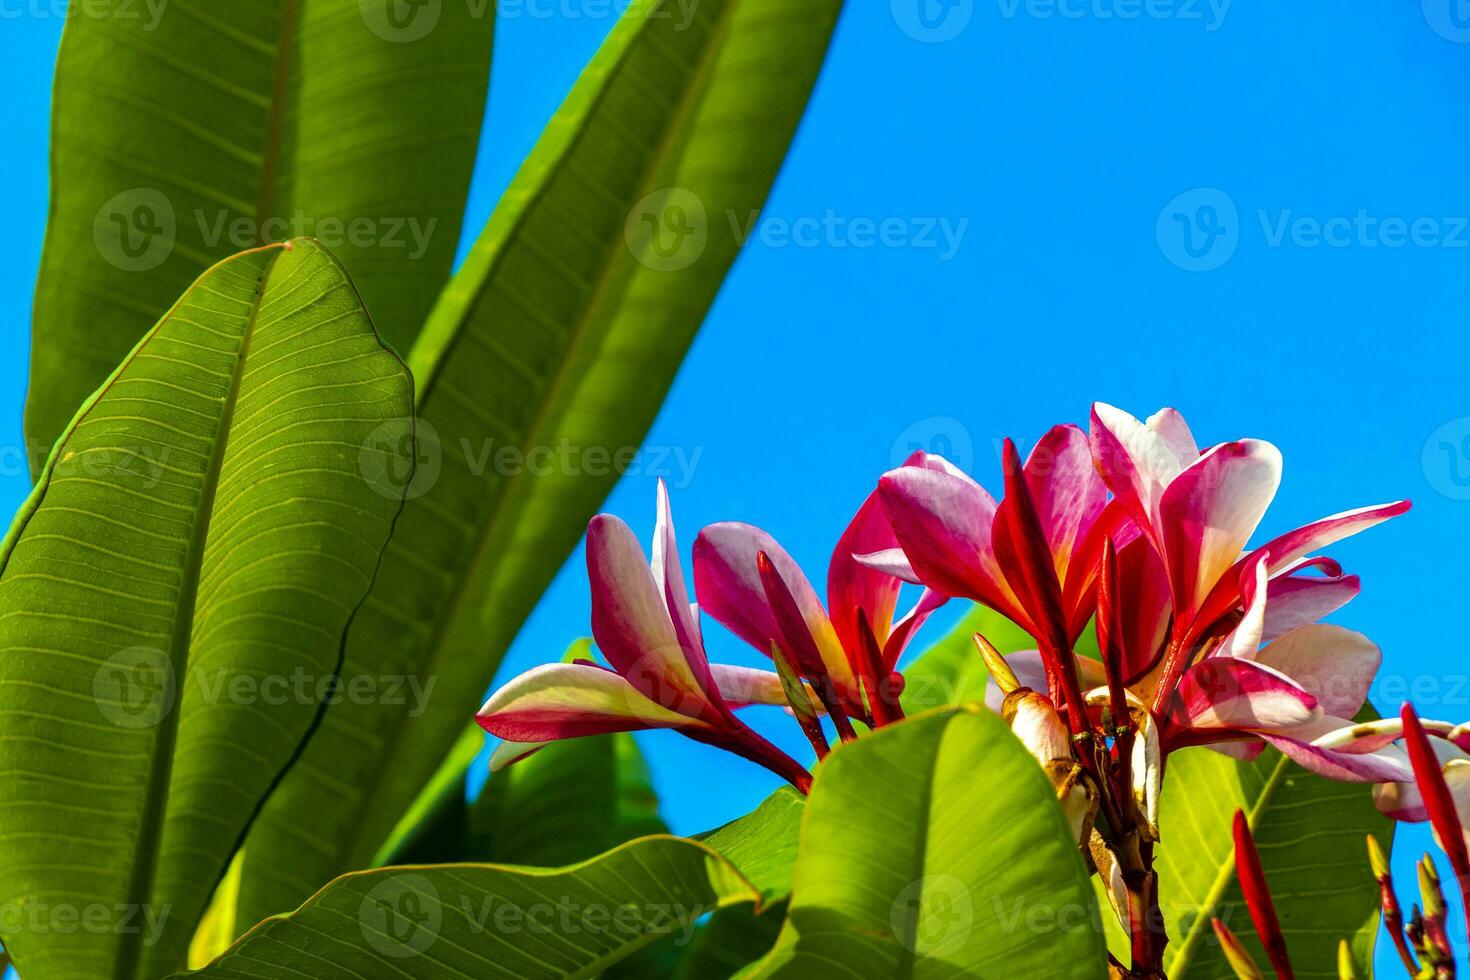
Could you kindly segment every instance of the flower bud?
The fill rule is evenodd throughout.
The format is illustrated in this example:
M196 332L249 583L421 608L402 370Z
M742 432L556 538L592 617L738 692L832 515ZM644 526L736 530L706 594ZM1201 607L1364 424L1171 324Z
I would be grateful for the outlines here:
M1043 764L1061 761L1073 762L1071 735L1047 696L1027 689L1022 689L1007 695L1002 712L1013 732L1033 756Z
M1376 837L1369 833L1367 840L1369 859L1374 876L1381 881L1391 874L1387 857Z
M1098 804L1097 790L1073 755L1071 735L1052 703L1046 696L1026 688L1020 688L1007 695L1002 708L1002 716L1028 751L1038 760L1055 790L1074 837L1082 846L1090 835Z

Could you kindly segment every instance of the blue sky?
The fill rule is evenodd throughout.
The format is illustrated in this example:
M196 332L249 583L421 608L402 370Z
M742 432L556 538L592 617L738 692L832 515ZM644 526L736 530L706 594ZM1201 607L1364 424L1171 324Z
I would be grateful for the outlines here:
M734 518L767 527L821 581L832 542L877 477L910 442L948 446L981 481L998 483L997 441L1008 434L1026 446L1055 421L1083 422L1094 398L1144 414L1166 403L1181 409L1204 442L1249 435L1275 441L1287 458L1284 482L1266 532L1359 504L1411 496L1412 514L1331 549L1364 583L1364 592L1336 620L1371 635L1386 652L1379 704L1391 710L1408 690L1431 716L1470 719L1462 610L1470 585L1470 363L1464 339L1470 248L1469 114L1470 24L1447 1L1243 4L1179 0L958 0L926 28L911 0L850 3L803 126L761 222L726 284L647 442L668 450L674 509L686 547L702 524ZM11 219L0 271L0 444L18 446L31 296L45 215L48 84L62 21L44 3L12 3L0 9L4 183L11 188ZM499 25L488 121L466 226L472 236L610 24L603 2L548 0L511 6ZM694 832L745 812L773 787L764 772L667 733L644 738L669 818L678 831ZM588 626L588 603L580 553L569 562L511 653L506 673L554 658ZM652 474L626 477L607 504L646 537L654 519ZM8 513L23 497L26 481L12 460L0 460L0 503ZM713 656L753 663L753 653L711 627ZM894 229L888 244L866 244L855 230L868 221ZM1426 834L1407 832L1399 860L1427 846ZM789 234L790 227L819 228L814 241Z

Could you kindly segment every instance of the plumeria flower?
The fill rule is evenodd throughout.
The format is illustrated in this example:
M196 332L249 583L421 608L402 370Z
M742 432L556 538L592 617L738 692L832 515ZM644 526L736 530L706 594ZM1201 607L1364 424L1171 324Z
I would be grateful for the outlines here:
M945 596L927 589L904 617L895 619L902 581L887 571L858 561L855 556L894 549L898 542L875 493L864 502L836 545L828 570L828 607L823 604L802 570L772 536L755 526L733 522L713 524L700 532L693 549L695 590L702 610L767 656L779 649L812 685L844 737L850 737L850 726L844 731L846 715L880 725L897 711L896 693L901 679L893 676L897 663L918 628L945 600ZM929 465L920 455L909 461L915 469Z
M689 601L679 559L666 487L659 482L652 562L647 561L633 532L617 517L599 514L589 524L586 551L592 599L592 633L610 667L585 660L539 666L509 681L492 695L476 717L483 729L507 741L493 760L498 766L515 762L547 742L568 738L656 728L673 728L692 738L730 751L766 767L804 791L811 784L808 771L737 718L733 709L752 704L787 704L787 696L777 673L707 662L697 610Z
M1106 488L1095 472L1084 433L1073 425L1052 428L1036 446L1023 466L1013 442L1006 440L1003 447L1005 494L999 503L973 479L938 457L922 457L921 464L890 471L880 480L879 494L901 550L864 556L864 561L950 596L970 598L1003 613L1033 636L1046 679L1042 688L1059 708L1064 708L1069 727L1080 738L1088 728L1073 647L1092 615L1098 554L1123 512L1108 506Z
M1160 559L1171 602L1169 636L1155 698L1169 698L1181 676L1206 643L1228 629L1247 604L1242 589L1256 581L1255 569L1264 562L1267 597L1277 599L1276 628L1284 631L1291 623L1311 622L1345 602L1357 591L1357 581L1344 579L1335 563L1311 555L1315 550L1409 510L1406 500L1339 513L1285 533L1246 553L1246 545L1257 528L1281 481L1281 454L1269 443L1249 439L1223 443L1201 452L1183 418L1173 409L1162 410L1143 422L1114 407L1097 402L1092 411L1090 438L1097 471ZM1310 567L1329 573L1322 579L1298 575Z
M921 455L920 464L892 470L880 479L879 493L901 550L869 554L864 560L951 596L969 598L997 610L1030 632L1040 642L1071 648L1091 617L1092 586L1105 525L1099 523L1106 506L1106 488L1094 470L1085 435L1076 426L1060 425L1047 432L1021 467L1013 444L1006 442L1006 495L999 504L979 483L940 457Z

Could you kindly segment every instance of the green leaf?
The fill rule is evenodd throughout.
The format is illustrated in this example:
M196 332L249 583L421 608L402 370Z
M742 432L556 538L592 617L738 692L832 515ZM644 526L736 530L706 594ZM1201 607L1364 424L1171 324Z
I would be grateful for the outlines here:
M736 864L750 881L758 887L767 903L779 901L790 895L798 848L801 822L807 798L791 787L784 786L768 797L755 811L696 838L701 840Z
M1378 924L1378 887L1368 865L1364 837L1372 832L1388 847L1394 823L1375 810L1369 785L1333 782L1309 773L1270 748L1254 763L1241 762L1201 747L1171 753L1164 779L1156 866L1160 876L1160 899L1171 941L1165 952L1165 970L1175 980L1229 975L1229 967L1209 925L1211 916L1223 918L1262 965L1268 962L1251 926L1234 873L1232 822L1237 807L1248 815L1297 976L1335 978L1338 942L1348 938L1362 975L1369 975Z
M925 714L836 749L820 767L806 809L791 904L777 946L748 976L957 977L1106 976L1106 954L1089 879L1047 778L998 716L981 707Z
M551 744L524 760L493 775L470 811L471 853L477 860L553 867L582 860L636 837L668 832L658 813L658 805L648 770L631 735L619 735L572 739Z
M402 363L380 343L345 272L320 246L302 240L241 254L209 270L122 363L69 426L0 551L0 812L0 903L9 908L107 911L108 929L51 927L50 918L5 938L25 975L154 975L183 961L193 929L256 810L306 739L341 660L343 633L366 593L405 490L377 445L384 426L405 418L412 386Z
M349 670L373 674L406 673L433 689L423 713L388 705L347 705L333 711L251 835L241 913L263 915L291 908L331 875L369 862L480 704L505 651L644 435L738 248L725 215L746 216L763 205L823 59L841 0L707 0L686 9L673 0L637 0L621 18L523 166L464 266L442 298L411 357L424 431L436 434L377 583L348 647ZM693 221L701 210L707 222L670 257L649 251L644 218Z
M581 864L555 870L470 864L398 867L345 875L321 890L294 913L261 923L198 976L209 978L315 978L335 980L393 975L431 977L450 976L513 980L589 978L664 936L689 937L700 917L721 908L757 899L756 892L727 861L698 843L671 837L652 837L629 843Z
M451 271L485 103L495 4L447 2L403 7L410 15L399 29L387 22L393 3L308 0L208 3L203 0L139 0L128 15L68 17L55 75L51 148L51 206L35 303L26 432L38 464L77 408L205 267L243 248L300 235L316 235L344 261L386 341L406 352Z

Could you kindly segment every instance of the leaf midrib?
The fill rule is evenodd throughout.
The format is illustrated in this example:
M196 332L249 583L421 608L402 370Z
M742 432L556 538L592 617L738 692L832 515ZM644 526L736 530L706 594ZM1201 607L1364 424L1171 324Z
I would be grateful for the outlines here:
M180 590L180 602L171 639L170 664L176 680L185 676L197 607L198 591L213 510L246 363L268 283L283 247L269 246L275 252L259 272L256 289L220 413L218 429L207 468L202 475L203 482L194 525L187 548ZM183 707L176 703L162 722L151 762L145 806L127 898L133 908L147 908L150 904L163 831L167 813L175 745ZM120 980L135 976L141 951L142 931L123 931L114 975ZM140 344L128 359L129 364L145 344Z
M1219 905L1235 876L1233 856L1222 863L1206 895L1201 911L1192 924L1170 966L1171 976L1183 977L1190 961L1190 957L1204 933L1206 923ZM1256 830L1277 789L1283 780L1290 761L1283 755L1278 760L1262 788L1260 795L1247 815L1247 823L1252 832Z
M738 0L730 0L722 8L681 105L671 118L645 169L636 200L649 191L654 177L665 166L671 147L680 133L682 122L702 100L712 64L722 48ZM431 654L423 666L429 676L443 649L443 639L451 623L458 619L469 594L469 585L482 565L511 499L516 481L509 481L497 498L484 524L470 561L461 566L467 572L452 579L452 597L435 623L424 648ZM587 341L590 325L595 321L613 277L614 261L605 262L587 303L572 326L566 356L559 362L531 425L527 427L524 445L535 445L552 414L550 408L567 383L576 354ZM467 308L474 309L507 253L503 246ZM567 165L586 130L582 130L549 171L546 184ZM362 837L369 829L369 821L359 821L349 855L356 855L375 845ZM449 354L464 338L464 330L457 330L435 361L436 368L446 362ZM436 369L418 389L417 404L423 405L439 378ZM381 774L392 766L382 765L374 769L370 786L362 799L371 799L382 782ZM394 737L388 740L388 758L400 748L396 735L405 726L401 715L393 723ZM530 216L531 208L524 208L505 242L512 242ZM668 5L664 2L651 4L641 30L654 30L654 13ZM635 46L631 40L610 74L610 79L624 68ZM590 117L608 96L610 84L604 87L586 110ZM616 235L608 241L608 254L615 259L620 247Z

